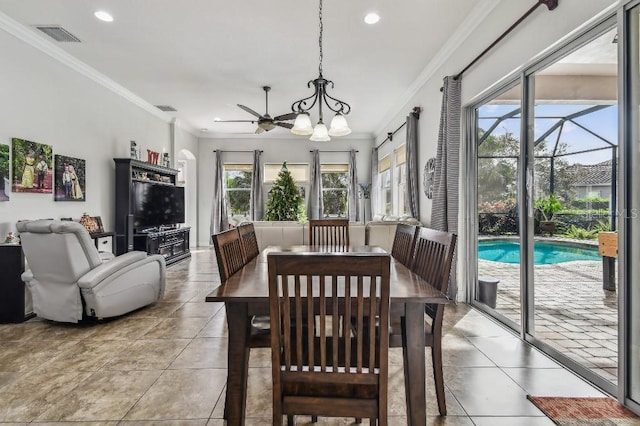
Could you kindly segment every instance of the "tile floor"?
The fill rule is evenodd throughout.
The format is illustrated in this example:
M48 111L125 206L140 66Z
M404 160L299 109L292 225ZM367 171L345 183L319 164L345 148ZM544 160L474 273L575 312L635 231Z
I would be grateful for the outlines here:
M212 249L195 250L192 259L169 267L166 296L163 301L123 317L100 323L65 325L34 319L22 324L0 324L0 423L10 424L71 425L223 425L223 394L226 378L226 333L225 314L223 305L203 302L205 296L220 283ZM444 369L449 417L438 417L430 371L428 384L428 425L553 425L546 417L526 399L526 395L601 396L601 393L478 312L463 304L448 307L445 316ZM247 413L247 425L268 425L271 417L269 350L255 350L251 354ZM389 399L390 425L406 425L401 352L395 350L391 355ZM320 425L348 425L352 419L321 419ZM309 418L300 418L297 424L308 424Z

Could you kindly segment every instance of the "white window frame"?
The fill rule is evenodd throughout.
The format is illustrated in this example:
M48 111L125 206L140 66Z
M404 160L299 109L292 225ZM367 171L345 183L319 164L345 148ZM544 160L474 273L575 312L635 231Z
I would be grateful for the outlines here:
M322 163L320 167L321 175L325 173L344 173L346 179L348 180L349 166L347 163ZM343 192L345 195L344 211L343 214L335 215L328 216L325 210L325 217L346 218L348 215L348 182L347 187L343 188L325 188L323 183L322 192L323 190L323 204L324 202L324 194L327 192Z
M247 163L224 163L223 166L224 193L224 201L227 208L227 213L228 217L232 217L240 213L233 213L231 207L229 193L232 192L242 192L249 191L249 201L251 198L251 193L252 189L250 185L248 188L227 188L228 173L231 172L240 172L238 171L253 173L253 164ZM251 214L250 209L250 204L249 206L249 210L248 212L240 214L248 218Z

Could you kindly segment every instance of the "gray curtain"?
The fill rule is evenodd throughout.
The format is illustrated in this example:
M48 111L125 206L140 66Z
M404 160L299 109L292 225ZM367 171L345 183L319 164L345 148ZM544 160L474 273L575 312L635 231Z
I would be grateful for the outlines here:
M419 209L419 181L418 158L418 148L419 144L418 137L418 118L412 113L406 118L406 162L407 168L406 173L407 185L406 207L413 218L419 219L420 210Z
M222 151L214 151L216 157L215 162L215 170L213 186L213 193L212 208L210 230L210 234L213 235L225 230L228 229L228 220L225 201L225 194L223 174Z
M444 78L443 93L436 159L431 220L431 227L440 230L457 233L458 229L458 199L459 177L460 122L461 118L461 79L454 79L452 75ZM452 273L448 293L449 297L455 299L457 290L455 258L452 267Z
M308 206L308 219L322 219L324 215L323 210L322 184L320 159L318 150L312 150L311 179Z
M357 177L356 156L356 152L353 148L350 152L348 176L348 188L347 203L348 219L355 222L359 220L359 210L358 187Z
M251 189L251 205L250 210L251 220L254 221L262 220L264 215L262 183L263 180L262 169L260 162L260 158L262 151L256 149L254 152Z
M373 147L371 158L371 177L370 198L369 200L370 204L370 208L371 220L377 213L379 192L378 173L378 149Z

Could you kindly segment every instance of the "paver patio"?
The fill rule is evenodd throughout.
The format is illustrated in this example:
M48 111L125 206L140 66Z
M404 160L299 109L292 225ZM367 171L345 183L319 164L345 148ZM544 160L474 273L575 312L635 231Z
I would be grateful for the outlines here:
M569 357L580 363L611 382L617 383L618 327L618 296L616 292L602 290L602 261L573 261L556 264L534 266L535 296L535 336ZM520 265L482 260L478 260L478 275L494 277L500 280L497 296L496 311L517 324L521 324L520 313Z

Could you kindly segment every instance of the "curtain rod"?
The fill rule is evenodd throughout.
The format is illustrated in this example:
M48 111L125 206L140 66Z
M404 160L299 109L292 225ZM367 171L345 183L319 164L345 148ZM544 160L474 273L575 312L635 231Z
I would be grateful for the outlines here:
M252 153L255 151L253 150L215 150L212 152L219 152L236 153ZM265 151L259 150L260 153L264 152Z
M351 152L351 150L317 150L320 152L332 152L336 153L347 152ZM309 152L314 152L314 150L310 150ZM360 151L359 150L355 150L356 153Z
M399 131L406 125L406 121L405 121L397 128L392 132L387 133L387 137L377 146L374 149L378 150L382 145L388 141L392 141L393 140L393 136ZM410 114L414 115L418 120L420 117L421 107L414 107Z
M486 54L500 42L541 5L546 5L549 11L552 11L557 8L559 0L538 0L536 4L533 6L515 22L492 43L475 58L464 68L452 78L457 81L462 75L474 65ZM443 91L443 87L439 90Z

